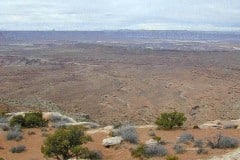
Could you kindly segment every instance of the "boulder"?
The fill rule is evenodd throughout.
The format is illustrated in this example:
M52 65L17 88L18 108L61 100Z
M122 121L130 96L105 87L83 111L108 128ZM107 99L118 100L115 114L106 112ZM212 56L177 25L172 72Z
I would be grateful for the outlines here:
M213 121L210 121L201 125L197 126L201 129L210 128L217 129L221 129L223 127L221 121L217 120Z
M157 144L158 143L157 140L151 139L148 140L144 143L147 145Z
M96 128L100 126L99 124L92 122L77 122L73 123L63 123L63 125L68 126L83 126L87 128Z
M118 137L112 137L104 139L103 138L102 145L106 147L107 147L116 145L121 144L122 140L123 140L121 136L116 136Z

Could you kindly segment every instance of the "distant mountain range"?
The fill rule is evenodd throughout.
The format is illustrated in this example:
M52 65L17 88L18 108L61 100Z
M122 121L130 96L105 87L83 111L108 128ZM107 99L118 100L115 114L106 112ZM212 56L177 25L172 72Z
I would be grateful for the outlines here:
M165 31L145 30L119 30L117 31L0 31L0 42L11 41L35 42L50 41L67 41L90 42L104 41L109 42L113 41L120 42L125 42L131 41L138 42L138 41L154 42L160 40L168 40L191 41L233 41L240 42L240 32L219 32L197 31L174 31L170 30Z

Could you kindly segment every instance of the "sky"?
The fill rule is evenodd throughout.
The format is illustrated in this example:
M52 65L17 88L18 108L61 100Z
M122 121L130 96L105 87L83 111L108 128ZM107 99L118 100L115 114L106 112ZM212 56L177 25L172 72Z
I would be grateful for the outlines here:
M148 30L204 30L211 31L240 31L240 0L0 0L0 30L113 30L126 29L137 30L141 29Z

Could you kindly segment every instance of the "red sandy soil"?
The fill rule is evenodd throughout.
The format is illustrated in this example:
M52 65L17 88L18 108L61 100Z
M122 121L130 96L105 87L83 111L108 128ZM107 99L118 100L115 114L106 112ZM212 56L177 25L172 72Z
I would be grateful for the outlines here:
M14 141L7 141L5 137L6 132L0 132L0 146L4 147L4 149L0 151L0 157L2 157L6 160L40 160L45 158L41 153L40 149L42 144L45 137L41 137L43 132L39 129L23 129L24 135L24 139L18 142ZM198 129L176 130L169 131L157 130L153 129L158 137L159 135L163 140L167 142L166 146L169 152L169 154L173 155L175 154L171 147L176 143L177 139L182 133L187 132L193 134L195 138L200 139L206 140L206 139L219 133L233 137L240 138L240 130L234 129L223 130L207 129L202 130ZM101 145L103 139L109 136L106 134L108 133L98 132L91 135L94 141L89 143L85 145L91 150L97 150L102 152L104 159L111 160L130 160L135 159L131 155L129 149L137 146L132 144L125 142L118 146L109 148L106 148ZM205 159L211 157L215 155L221 155L231 151L232 150L218 149L208 149L208 154L204 155L198 155L190 143L185 147L194 150L189 150L185 153L176 155L182 160L188 160ZM143 143L151 138L148 134L149 128L144 128L142 129L137 129L141 143ZM21 145L21 144L25 145L27 150L21 153L14 153L9 152L9 149L14 146ZM159 158L161 157L149 158L155 160L162 160L166 157ZM28 135L27 132L29 131L33 131L37 134L33 135ZM49 130L48 133L51 133L55 130Z

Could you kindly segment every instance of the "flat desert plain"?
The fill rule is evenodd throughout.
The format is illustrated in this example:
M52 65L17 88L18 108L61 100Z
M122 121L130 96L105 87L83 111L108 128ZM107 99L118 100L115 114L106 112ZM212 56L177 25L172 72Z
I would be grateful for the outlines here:
M225 48L220 44L208 45L216 47L212 50L164 49L156 49L149 47L141 47L141 45L133 45L113 43L18 43L4 44L0 45L0 103L13 111L23 111L39 109L45 111L60 111L76 118L83 116L102 125L106 125L121 122L130 122L136 124L146 124L154 122L156 118L160 113L174 110L185 113L188 119L186 125L196 125L210 120L223 119L238 119L240 114L240 54L235 43L235 49L228 49L233 44L225 44ZM179 42L175 46L183 45ZM193 46L202 46L193 44Z

